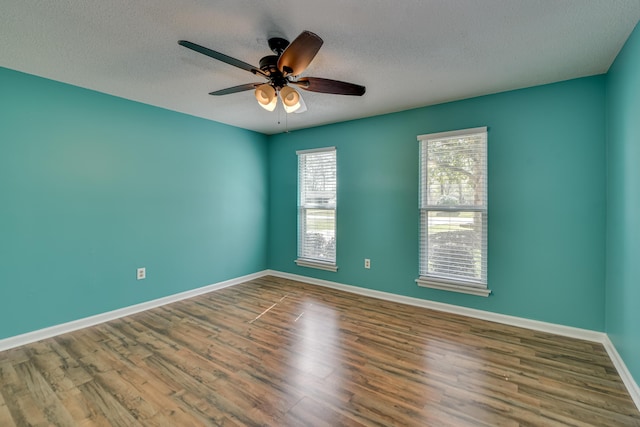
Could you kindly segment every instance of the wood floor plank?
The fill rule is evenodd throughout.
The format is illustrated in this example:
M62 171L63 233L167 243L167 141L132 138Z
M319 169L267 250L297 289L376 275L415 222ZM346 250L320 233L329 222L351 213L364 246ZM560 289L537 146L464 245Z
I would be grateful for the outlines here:
M359 421L349 416L342 413L336 409L326 405L322 402L306 397L305 397L292 409L282 421L282 426L298 426L307 425L321 427L346 426L351 427L358 427L367 426L372 424Z
M79 385L92 380L92 376L72 358L67 354L65 349L58 344L55 340L48 340L48 341L36 343L28 348L33 350L30 355L31 360L41 373L53 390L57 392L67 390L71 390Z
M603 346L599 344L391 302L269 276L0 353L0 427L8 426L256 426L539 426L544 425L601 426L640 426L640 413L634 405Z
M62 405L57 394L55 393L34 364L30 362L26 362L16 366L16 373L24 382L26 389L22 392L32 397L37 407L37 412L42 413L45 419L51 424L56 424L60 426L72 426L75 424L73 418L64 405Z
M99 384L93 381L79 386L78 389L82 392L86 399L93 407L93 420L95 420L97 425L107 425L117 427L139 427L144 426L126 408L121 405L114 395L116 391L106 390ZM88 425L94 424L89 421Z
M16 425L14 421L10 411L4 399L2 389L0 386L0 426L13 427Z

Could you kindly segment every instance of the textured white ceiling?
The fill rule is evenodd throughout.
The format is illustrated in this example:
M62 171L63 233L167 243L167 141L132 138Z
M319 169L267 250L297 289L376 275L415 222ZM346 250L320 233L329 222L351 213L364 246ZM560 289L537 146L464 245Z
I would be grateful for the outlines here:
M3 0L0 10L0 66L268 134L346 120L606 72L640 17L640 0L177 0ZM181 47L176 42L183 38L255 65L269 52L266 39L277 35L292 40L303 30L313 31L325 40L322 48L304 75L349 81L367 86L363 98L302 92L308 112L288 115L282 111L269 113L258 106L251 91L219 97L210 96L207 92L259 80L249 73Z

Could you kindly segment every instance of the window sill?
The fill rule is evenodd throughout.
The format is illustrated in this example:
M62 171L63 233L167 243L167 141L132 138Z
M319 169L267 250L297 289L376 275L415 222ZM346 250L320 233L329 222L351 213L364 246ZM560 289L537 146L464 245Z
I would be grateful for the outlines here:
M447 281L443 280L425 277L419 277L416 281L418 286L461 293L469 294L479 296L487 297L491 294L491 290L479 286L463 284L464 282Z
M336 272L338 269L337 265L333 264L316 261L301 259L297 259L294 261L298 266L319 269L329 271Z

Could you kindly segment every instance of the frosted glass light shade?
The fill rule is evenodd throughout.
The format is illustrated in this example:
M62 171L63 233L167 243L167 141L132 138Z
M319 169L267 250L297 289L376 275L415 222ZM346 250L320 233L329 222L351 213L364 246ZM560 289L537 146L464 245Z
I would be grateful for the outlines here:
M301 105L300 100L301 99L299 93L294 89L288 86L284 86L280 91L280 96L282 99L284 108L287 113L292 113L299 109Z
M272 111L276 108L277 100L276 91L271 85L267 84L262 84L256 88L255 95L259 105L268 111Z

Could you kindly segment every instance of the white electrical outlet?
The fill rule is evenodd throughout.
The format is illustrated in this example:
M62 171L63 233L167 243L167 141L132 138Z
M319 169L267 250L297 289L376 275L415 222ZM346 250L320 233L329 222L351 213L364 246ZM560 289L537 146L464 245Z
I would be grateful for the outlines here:
M138 268L137 271L137 280L141 280L146 278L146 268L142 267L144 268Z
M364 268L366 269L370 269L371 265L370 259L364 259Z

